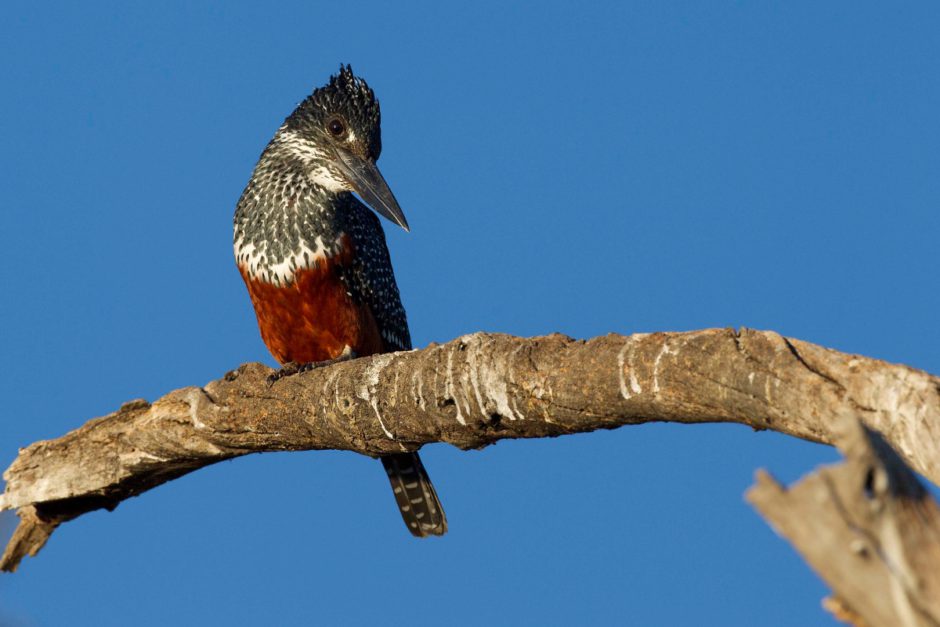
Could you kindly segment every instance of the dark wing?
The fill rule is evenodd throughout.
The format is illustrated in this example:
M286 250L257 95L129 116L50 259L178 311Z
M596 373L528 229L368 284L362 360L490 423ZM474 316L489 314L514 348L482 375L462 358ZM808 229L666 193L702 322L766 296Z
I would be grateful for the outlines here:
M346 278L352 294L370 307L388 351L410 350L412 346L406 315L401 302L383 230L378 217L367 207L350 195L352 206L347 214L350 218L346 230L356 250Z

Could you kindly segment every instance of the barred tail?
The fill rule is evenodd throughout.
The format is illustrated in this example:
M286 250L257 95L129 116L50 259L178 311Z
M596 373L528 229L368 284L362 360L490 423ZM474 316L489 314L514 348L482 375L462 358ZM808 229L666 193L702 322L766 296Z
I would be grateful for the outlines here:
M425 537L429 535L443 535L447 530L446 516L428 475L417 453L403 453L382 457L381 459L388 476L402 517L409 531L416 537Z

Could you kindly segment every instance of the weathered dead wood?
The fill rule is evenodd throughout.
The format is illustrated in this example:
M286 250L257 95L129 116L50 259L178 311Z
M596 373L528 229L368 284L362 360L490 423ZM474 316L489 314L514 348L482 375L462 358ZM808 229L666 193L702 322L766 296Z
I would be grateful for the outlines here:
M841 619L870 627L937 627L940 623L940 507L896 453L879 434L853 419L846 419L835 442L847 459L842 463L821 469L786 490L765 472L758 472L756 485L748 491L747 498L778 531L791 542L807 561L834 590L836 597L827 601L826 606Z
M503 438L545 437L654 421L701 422L736 422L821 442L833 442L833 425L846 416L858 415L893 442L912 466L936 482L940 480L940 380L924 372L868 358L844 354L767 331L716 329L697 332L613 335L580 342L558 335L530 339L479 333L415 351L354 360L266 384L267 366L248 364L205 386L179 389L152 403L131 401L109 416L94 420L56 440L37 442L22 450L5 474L7 489L0 499L0 509L18 509L21 527L0 561L1 568L12 571L26 553L36 553L57 524L97 508L113 508L121 501L188 472L222 460L254 452L340 448L374 456L400 450L412 450L431 442L447 442L464 449L482 447Z

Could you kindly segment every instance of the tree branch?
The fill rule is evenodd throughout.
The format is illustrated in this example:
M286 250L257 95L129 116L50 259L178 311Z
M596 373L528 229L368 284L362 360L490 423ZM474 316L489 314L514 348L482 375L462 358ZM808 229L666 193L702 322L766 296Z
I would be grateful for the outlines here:
M581 342L557 335L529 339L479 333L420 350L374 356L307 372L267 385L268 367L250 363L201 388L189 387L172 392L152 404L141 400L125 403L116 413L94 420L56 440L37 442L24 449L3 476L8 480L0 509L17 509L21 521L0 562L0 569L13 570L25 554L35 555L58 524L98 508L113 509L121 501L191 471L219 461L254 452L342 448L372 456L413 449L430 442L447 442L464 449L482 447L504 438L544 437L657 421L693 423L736 422L825 443L833 443L833 425L846 416L858 416L883 434L911 465L934 482L940 482L940 379L924 372L868 358L844 354L770 332L718 329L698 332L612 335Z
M855 420L847 420L840 428L836 443L846 456L845 462L824 468L803 479L788 490L764 472L758 472L757 483L747 492L747 498L779 532L786 537L838 595L827 602L827 607L843 620L870 627L884 626L937 627L940 623L940 507L895 452L880 435Z

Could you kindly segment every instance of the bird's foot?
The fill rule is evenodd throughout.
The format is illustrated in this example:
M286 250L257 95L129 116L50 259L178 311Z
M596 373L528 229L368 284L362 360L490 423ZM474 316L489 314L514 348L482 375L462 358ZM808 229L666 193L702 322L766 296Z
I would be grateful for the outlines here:
M267 382L269 386L273 384L280 379L319 368L350 360L356 358L357 354L347 345L344 350L338 357L321 361L303 363L291 362L287 362L279 369L267 377Z

